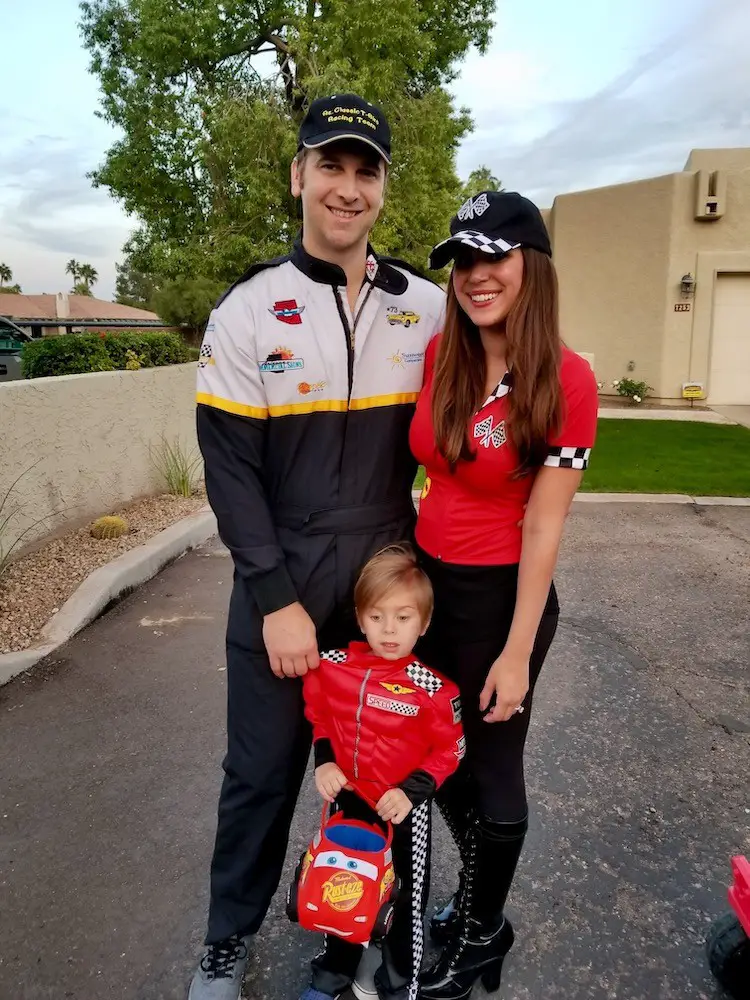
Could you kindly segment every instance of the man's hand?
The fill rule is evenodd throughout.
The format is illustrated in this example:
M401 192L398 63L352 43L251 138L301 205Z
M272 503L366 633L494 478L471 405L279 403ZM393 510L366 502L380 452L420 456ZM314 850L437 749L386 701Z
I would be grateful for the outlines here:
M346 777L335 762L329 762L315 768L315 782L318 792L325 801L332 803L336 798L341 790L351 790Z
M399 824L408 816L412 809L412 803L404 791L398 788L394 788L387 791L381 798L377 804L376 810L380 818L385 821L389 821L395 824Z
M265 616L263 622L263 637L273 673L280 678L287 677L302 677L308 670L317 668L319 664L316 631L313 621L300 603L297 602Z

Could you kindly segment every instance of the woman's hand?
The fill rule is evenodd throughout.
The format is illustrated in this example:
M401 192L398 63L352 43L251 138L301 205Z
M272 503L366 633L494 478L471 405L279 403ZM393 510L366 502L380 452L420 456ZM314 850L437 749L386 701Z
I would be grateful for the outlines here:
M336 798L341 790L351 790L346 777L342 770L333 761L320 766L315 769L315 782L318 792L325 801L332 803Z
M523 709L523 702L529 689L529 656L514 654L506 649L492 665L480 697L480 711L485 712L494 695L496 699L495 707L485 716L484 721L490 723L507 721L518 711Z

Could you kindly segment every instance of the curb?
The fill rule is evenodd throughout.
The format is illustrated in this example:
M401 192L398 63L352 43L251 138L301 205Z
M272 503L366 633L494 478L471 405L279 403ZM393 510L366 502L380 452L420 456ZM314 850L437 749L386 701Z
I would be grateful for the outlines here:
M574 498L574 502L593 503L640 503L663 504L681 504L701 507L720 506L750 506L750 497L695 496L683 494L649 494L627 493L595 493L577 493Z
M706 423L718 425L737 425L737 421L711 410L669 409L648 410L631 408L609 408L605 406L598 409L598 419L618 419L648 421L665 421L699 423Z
M184 518L111 562L92 572L44 627L32 647L22 651L0 654L0 686L48 656L97 617L113 600L153 578L164 566L185 552L203 543L217 533L216 518L210 510Z

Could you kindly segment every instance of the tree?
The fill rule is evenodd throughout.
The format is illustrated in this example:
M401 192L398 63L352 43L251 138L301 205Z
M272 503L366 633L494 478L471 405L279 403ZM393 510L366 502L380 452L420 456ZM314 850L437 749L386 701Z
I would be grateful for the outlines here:
M0 284L0 294L4 293L7 294L22 294L22 289L20 284L7 285L7 286Z
M455 148L471 126L467 113L455 109L444 86L455 76L455 65L471 45L486 48L495 0L300 0L213 0L177 5L171 0L88 0L81 5L83 38L102 89L102 116L123 133L93 176L94 184L106 186L142 224L137 236L138 269L168 278L204 276L224 282L234 279L253 260L278 254L298 228L298 210L289 193L289 162L296 151L296 131L310 99L352 89L383 106L393 125L395 160L390 179L390 197L374 242L422 267L432 244L442 235L461 187L455 172Z
M79 278L82 283L84 283L89 291L88 294L91 294L91 288L98 280L98 273L92 265L88 264L81 264L79 270Z
M93 297L93 294L88 284L84 281L78 281L73 286L71 290L71 294L89 297Z
M143 309L152 309L154 296L160 286L158 276L139 270L130 249L126 246L126 258L123 264L116 264L116 286L115 301L121 304Z
M194 334L202 332L214 305L224 289L223 283L206 278L191 279L182 277L167 284L154 294L153 305L160 318L168 324L185 328L187 333Z
M80 271L81 266L79 262L74 259L72 259L67 262L65 270L67 274L70 274L74 285L79 281Z
M460 200L460 205L469 198L483 191L499 191L503 190L502 183L496 176L492 174L491 169L485 165L481 165L470 173L468 180L462 186Z
M12 281L13 275L12 271L8 265L4 263L0 263L0 288L4 285L6 281L8 282Z

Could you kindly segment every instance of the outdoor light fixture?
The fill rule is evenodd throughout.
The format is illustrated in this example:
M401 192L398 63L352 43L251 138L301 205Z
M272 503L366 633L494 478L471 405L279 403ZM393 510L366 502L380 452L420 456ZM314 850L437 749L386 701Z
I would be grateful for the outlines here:
M696 281L695 280L691 273L686 273L681 279L681 287L683 298L689 298L693 296L695 292Z

